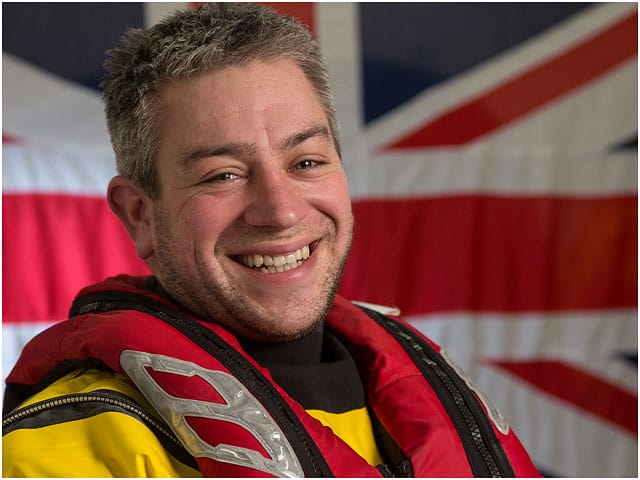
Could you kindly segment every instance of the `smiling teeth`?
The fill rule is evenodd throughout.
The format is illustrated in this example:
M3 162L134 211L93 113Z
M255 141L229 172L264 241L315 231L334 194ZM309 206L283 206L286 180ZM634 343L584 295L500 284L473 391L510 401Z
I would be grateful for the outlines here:
M290 254L274 256L263 254L255 254L240 257L240 262L251 268L259 269L263 272L268 273L279 273L296 268L301 265L310 256L310 247L307 245Z

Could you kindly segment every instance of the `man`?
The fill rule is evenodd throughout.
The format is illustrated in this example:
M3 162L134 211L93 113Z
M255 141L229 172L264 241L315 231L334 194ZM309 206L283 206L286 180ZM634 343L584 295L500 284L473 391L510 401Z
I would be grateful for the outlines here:
M107 201L134 241L138 255L147 262L154 275L148 278L121 276L81 290L67 320L32 340L8 379L3 428L3 468L5 476L393 476L532 476L538 474L507 423L460 377L435 345L405 323L335 295L351 245L353 222L347 182L341 161L337 127L328 77L316 45L305 28L260 6L223 4L178 13L148 30L130 30L108 59L104 95L108 124L120 174L109 183Z

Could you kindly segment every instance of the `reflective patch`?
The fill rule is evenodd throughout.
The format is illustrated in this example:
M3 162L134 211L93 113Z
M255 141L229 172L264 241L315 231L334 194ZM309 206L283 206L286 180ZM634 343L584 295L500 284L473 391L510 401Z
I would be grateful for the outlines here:
M218 461L247 467L280 477L303 477L304 473L291 446L280 428L258 400L233 376L225 372L205 369L194 363L158 354L151 354L124 349L120 357L120 363L128 375L162 417L171 427L189 453L195 457L206 457ZM260 443L271 457L266 459L260 452L242 447L221 443L215 446L205 442L187 422L184 417L200 417L233 423L245 429ZM148 367L156 371L190 377L197 375L213 387L227 403L222 404L172 396L155 381L146 369Z
M372 310L379 313L383 315L392 316L401 316L401 310L397 307L381 305L372 303L357 301L351 301L351 303L357 306L366 308L367 309Z
M454 370L466 384L477 396L484 406L492 422L503 435L507 435L510 428L507 421L500 412L486 396L485 394L478 390L463 370L463 369L453 362L444 349L441 349L440 354L443 358Z

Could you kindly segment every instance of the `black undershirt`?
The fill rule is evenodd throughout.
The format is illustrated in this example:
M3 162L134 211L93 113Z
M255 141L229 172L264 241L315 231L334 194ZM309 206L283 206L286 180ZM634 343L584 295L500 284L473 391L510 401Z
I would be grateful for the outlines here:
M359 374L352 356L336 336L321 325L300 339L281 343L259 343L239 338L241 345L258 363L269 370L273 378L289 395L306 409L316 409L336 413L345 412L365 406L365 394ZM145 283L145 288L175 302L152 275Z

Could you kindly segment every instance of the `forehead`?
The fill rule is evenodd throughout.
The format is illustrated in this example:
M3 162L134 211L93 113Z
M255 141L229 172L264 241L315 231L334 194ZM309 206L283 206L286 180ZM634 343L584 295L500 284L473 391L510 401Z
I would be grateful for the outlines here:
M254 61L245 65L231 66L218 71L206 72L187 79L171 82L162 86L159 92L163 117L172 117L172 120L181 120L189 121L199 117L210 119L227 115L274 110L279 106L291 109L309 110L313 113L323 109L317 93L299 66L289 59L278 59L270 61Z

